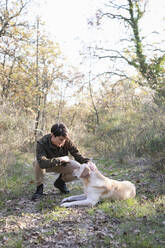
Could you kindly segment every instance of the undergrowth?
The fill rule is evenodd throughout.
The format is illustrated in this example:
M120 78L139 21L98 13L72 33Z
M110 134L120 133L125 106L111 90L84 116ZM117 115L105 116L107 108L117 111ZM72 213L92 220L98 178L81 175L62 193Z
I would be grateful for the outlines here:
M43 247L48 244L52 247L56 244L62 244L63 247L93 247L106 247L119 248L123 247L140 248L163 248L165 244L164 232L165 224L165 186L164 178L161 171L153 170L153 165L147 164L138 164L137 161L125 164L121 164L116 160L106 160L104 159L95 161L98 167L103 174L111 178L118 180L126 179L131 181L136 184L137 194L135 198L124 201L107 201L100 202L96 207L84 208L79 207L67 209L59 206L64 196L57 191L53 191L53 187L54 175L50 176L49 180L45 184L46 195L41 199L36 202L31 202L30 198L35 188L32 164L33 158L33 154L16 154L16 164L13 164L12 168L8 169L8 175L7 190L1 191L0 198L0 208L2 211L0 225L0 243L2 248L11 247L17 247L19 248L32 246L35 247ZM79 182L73 182L68 185L71 190L71 195L82 194L82 184Z

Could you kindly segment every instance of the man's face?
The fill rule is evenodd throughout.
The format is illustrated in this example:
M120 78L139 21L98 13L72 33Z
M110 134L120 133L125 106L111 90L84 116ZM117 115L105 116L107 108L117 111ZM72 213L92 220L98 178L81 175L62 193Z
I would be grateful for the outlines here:
M58 146L58 147L62 147L65 143L66 138L62 136L57 136L55 137L52 133L51 135L51 140L52 144Z

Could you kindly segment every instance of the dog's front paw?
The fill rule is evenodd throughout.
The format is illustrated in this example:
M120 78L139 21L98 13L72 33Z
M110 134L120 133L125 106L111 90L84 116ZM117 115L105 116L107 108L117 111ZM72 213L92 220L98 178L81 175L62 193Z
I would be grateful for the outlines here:
M68 202L72 201L71 197L66 197L68 198L64 198L61 202L61 203Z
M60 204L61 207L69 207L70 205L70 204L65 202L65 203Z
M63 203L70 201L69 200L69 198L65 198L60 202Z

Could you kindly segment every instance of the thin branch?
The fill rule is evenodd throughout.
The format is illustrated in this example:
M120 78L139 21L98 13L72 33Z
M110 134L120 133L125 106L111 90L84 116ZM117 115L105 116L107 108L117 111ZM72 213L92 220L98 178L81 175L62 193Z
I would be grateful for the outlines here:
M139 66L133 59L132 61L127 58L120 53L119 51L111 49L110 50L108 49L104 49L100 48L102 49L99 48L98 50L107 51L105 52L109 51L108 52L116 53L118 55L108 55L102 56L96 55L99 59L103 59L107 58L112 59L120 59L124 60L130 65L136 67L134 68L139 68Z

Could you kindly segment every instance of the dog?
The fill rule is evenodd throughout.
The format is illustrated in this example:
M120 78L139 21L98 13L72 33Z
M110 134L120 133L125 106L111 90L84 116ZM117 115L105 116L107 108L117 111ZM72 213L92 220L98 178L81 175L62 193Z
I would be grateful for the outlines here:
M126 200L132 198L134 198L136 194L136 189L134 184L128 181L119 181L111 179L102 175L94 163L90 162L87 164L80 164L74 160L70 160L70 164L76 165L76 169L74 169L73 174L76 178L80 178L82 180L84 188L84 194L81 195L71 196L63 199L60 206L64 207L81 206L88 206L92 207L96 205L100 200L108 199L113 200ZM86 170L86 172L88 167L88 175L87 172L85 178L83 175L83 171Z

